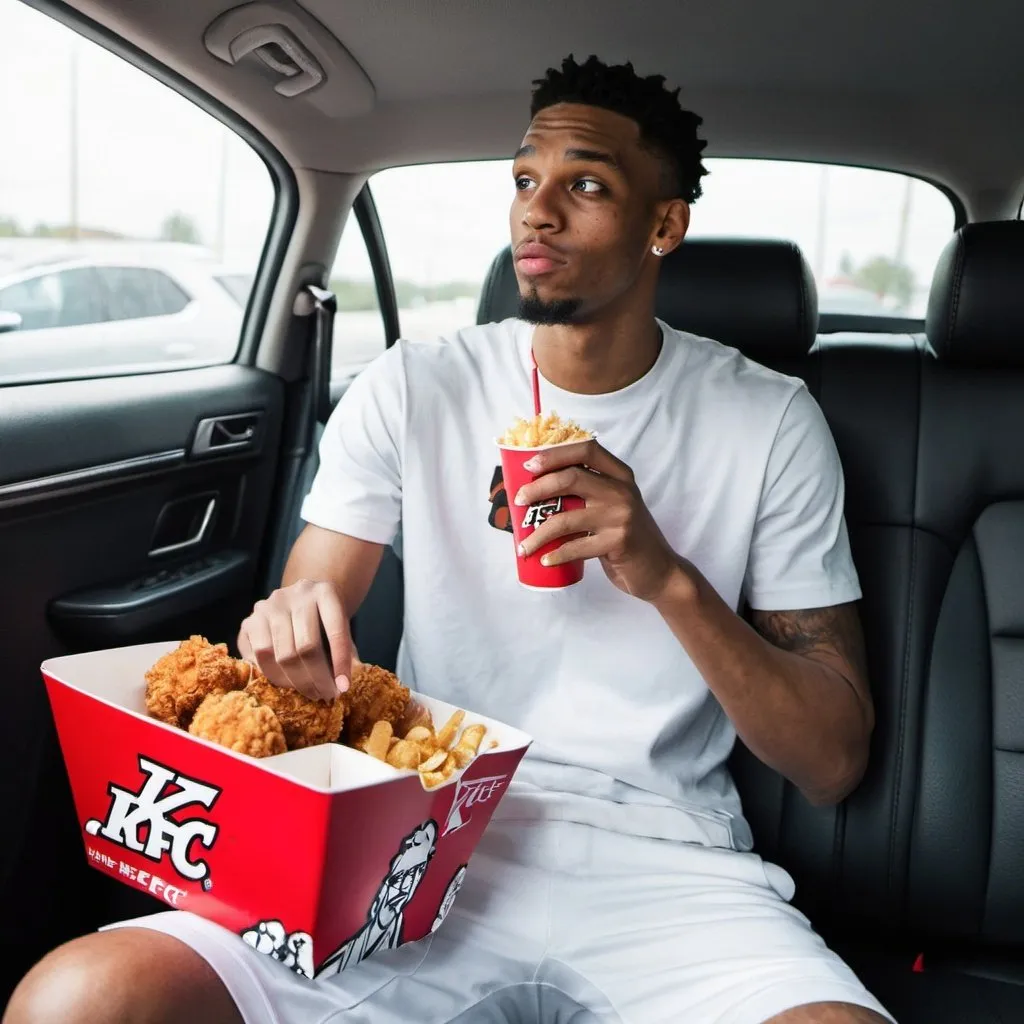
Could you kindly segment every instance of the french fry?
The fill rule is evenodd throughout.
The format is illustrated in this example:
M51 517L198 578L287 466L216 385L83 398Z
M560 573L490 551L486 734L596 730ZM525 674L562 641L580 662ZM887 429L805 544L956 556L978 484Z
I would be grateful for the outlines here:
M422 758L422 752L417 744L406 739L396 741L387 754L386 761L393 767L400 769L417 769L420 765Z
M445 750L439 750L430 757L419 765L419 771L423 774L428 774L436 772L444 765L447 759L448 755Z
M374 725L363 746L364 752L382 761L386 761L386 757L392 735L392 724L386 720L379 720Z
M465 716L465 710L456 710L437 734L437 742L438 746L446 750L450 747Z
M419 725L412 728L406 733L404 738L409 741L418 742L433 739L433 733L431 729L423 725Z
M459 769L467 767L477 757L477 751L460 743L453 747L450 756L453 758Z
M482 724L474 724L466 728L451 752L456 761L459 768L466 767L477 756L480 745L486 732L486 727Z
M480 722L466 727L459 739L458 745L467 747L475 753L479 750L480 745L486 732L486 726Z
M564 443L570 441L584 441L593 438L592 433L582 428L573 421L563 420L553 411L547 414L539 413L531 419L517 418L511 427L499 438L498 443L510 447L535 447L543 445Z
M421 772L420 777L423 785L425 789L431 789L436 788L443 784L446 780L446 776L440 772Z

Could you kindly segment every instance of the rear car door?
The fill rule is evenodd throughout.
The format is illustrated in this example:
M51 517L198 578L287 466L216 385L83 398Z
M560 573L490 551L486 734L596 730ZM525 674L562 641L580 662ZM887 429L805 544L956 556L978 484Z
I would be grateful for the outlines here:
M176 246L184 222L195 242L254 271L255 285L232 336L202 341L195 368L163 370L165 338L147 354L135 338L123 339L134 321L123 320L109 335L103 371L85 371L59 359L69 339L48 347L30 325L0 334L0 748L0 908L6 923L0 941L0 1012L18 978L51 947L117 917L160 908L87 867L39 667L51 655L200 634L230 642L257 595L262 545L275 495L285 402L284 382L252 365L269 294L294 217L295 185L288 166L245 126L218 123L199 96L185 97L94 42L20 3L0 2L0 34L9 55L0 68L0 123L14 126L0 164L0 252L32 251L41 264L50 241L59 260L91 247ZM33 92L16 86L29 72L70 86ZM58 125L69 125L62 161L46 150Z

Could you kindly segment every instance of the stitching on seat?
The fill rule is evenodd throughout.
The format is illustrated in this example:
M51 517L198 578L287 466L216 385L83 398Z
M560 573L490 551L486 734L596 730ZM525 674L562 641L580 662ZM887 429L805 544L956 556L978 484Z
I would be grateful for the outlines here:
M951 303L948 327L948 350L953 350L956 321L960 297L960 291L965 269L967 244L965 232L961 229L960 236L961 244L956 247L956 256L954 266L954 274Z
M987 825L987 855L985 861L985 881L982 891L982 904L977 925L979 935L983 935L988 921L991 902L992 866L995 843L996 801L995 756L996 746L994 712L995 690L995 661L993 651L992 617L988 597L986 574L976 530L977 517L969 533L969 542L973 548L973 552L981 585L982 608L985 621L985 632L987 636L988 714L990 761L992 768L990 779L990 801Z
M888 883L890 894L893 895L896 865L895 849L902 783L902 772L906 743L905 731L911 662L911 641L916 589L917 521L917 489L920 472L921 401L923 362L919 353L917 357L917 407L914 464L914 481L912 495L911 522L912 526L906 627L904 635L905 646L896 750L896 762L894 780L895 786L888 847ZM901 912L906 908L906 891L901 896Z

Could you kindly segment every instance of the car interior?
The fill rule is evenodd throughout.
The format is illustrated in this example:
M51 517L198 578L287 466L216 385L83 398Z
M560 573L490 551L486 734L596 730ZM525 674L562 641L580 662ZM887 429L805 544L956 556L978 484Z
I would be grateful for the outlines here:
M709 155L896 170L936 185L951 201L955 222L935 267L924 317L887 319L822 313L808 255L790 238L694 237L663 262L656 313L674 327L713 338L778 371L804 379L826 415L843 461L847 523L864 596L860 608L877 720L867 775L838 807L816 807L738 744L732 763L760 854L794 874L797 905L901 1023L1024 1021L1024 222L1024 134L1012 129L1024 101L1024 8L1006 3L810 5L794 0L638 4L390 0L136 3L125 0L28 1L27 5L126 60L228 126L261 156L272 178L275 200L234 361L220 365L6 385L0 349L0 648L3 668L0 900L7 922L0 961L0 1009L25 970L60 942L161 905L88 867L39 666L55 655L199 634L230 641L255 601L277 587L317 460L316 439L343 390L328 370L345 325L328 290L330 268L348 221L365 240L387 345L403 333L388 249L368 180L389 167L509 158L527 125L531 81L570 53L634 62L683 86L682 102L702 114ZM361 657L393 669L402 632L402 546L395 542L352 626ZM478 324L515 316L517 289L509 248L494 251L475 313Z

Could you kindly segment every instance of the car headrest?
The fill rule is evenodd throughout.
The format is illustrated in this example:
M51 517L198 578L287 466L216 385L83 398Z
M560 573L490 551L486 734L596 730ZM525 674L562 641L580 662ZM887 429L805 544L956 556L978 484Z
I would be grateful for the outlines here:
M701 238L688 241L663 259L656 298L655 314L671 326L733 346L756 361L805 355L814 343L818 325L817 294L811 271L797 246L787 241ZM494 260L485 282L478 313L478 323L497 321L518 315L518 289L510 248L505 248Z
M656 299L656 314L673 327L733 346L752 359L806 355L815 341L818 325L817 293L812 273L798 246L788 241L742 239L709 239L687 241L663 261Z
M941 255L933 277L926 317L926 332L929 343L942 362L979 367L1024 367L1024 224L1020 220L969 224L958 230Z

